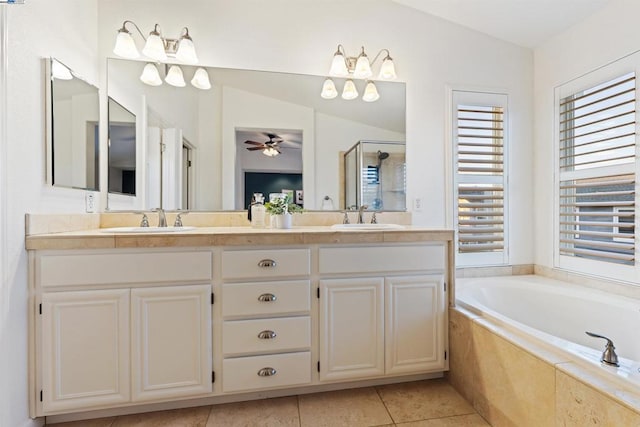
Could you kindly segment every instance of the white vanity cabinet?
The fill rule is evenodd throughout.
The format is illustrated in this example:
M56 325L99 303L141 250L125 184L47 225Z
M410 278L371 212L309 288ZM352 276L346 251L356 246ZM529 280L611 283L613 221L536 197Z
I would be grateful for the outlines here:
M222 392L228 393L302 385L311 383L311 292L310 288L311 252L309 248L273 248L269 249L227 249L222 252L222 364Z
M43 415L116 406L133 402L161 401L180 397L205 395L212 392L212 336L211 321L212 257L210 251L171 251L161 250L123 250L41 251L32 256L35 289L34 296L36 307L34 353L36 372L35 393L37 397L36 414Z
M444 277L446 273L446 252L444 244L416 245L366 247L326 247L319 250L320 344L320 381L327 381L410 374L446 369L445 345L446 293Z

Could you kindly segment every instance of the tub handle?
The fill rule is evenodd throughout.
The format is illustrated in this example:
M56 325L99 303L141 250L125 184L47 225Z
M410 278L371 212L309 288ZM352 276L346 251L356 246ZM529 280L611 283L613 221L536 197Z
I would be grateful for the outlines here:
M605 349L600 360L603 363L612 366L619 366L617 354L615 352L615 347L611 339L601 335L592 332L586 331L585 333L591 337L605 339L606 341Z

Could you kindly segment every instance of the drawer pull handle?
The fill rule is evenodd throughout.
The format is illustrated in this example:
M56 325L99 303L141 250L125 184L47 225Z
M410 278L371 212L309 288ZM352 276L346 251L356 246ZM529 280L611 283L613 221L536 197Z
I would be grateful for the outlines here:
M271 259L264 259L258 262L258 266L262 268L272 268L276 267L277 264L276 261L275 261Z
M270 293L264 293L266 294L261 294L258 298L259 301L264 302L272 302L277 300L277 298L274 294Z
M257 373L258 376L263 377L268 377L276 375L277 372L276 369L270 367L267 367L260 369Z
M277 334L273 331L269 330L265 330L263 331L262 331L257 335L259 339L263 339L265 340L272 339L276 338Z

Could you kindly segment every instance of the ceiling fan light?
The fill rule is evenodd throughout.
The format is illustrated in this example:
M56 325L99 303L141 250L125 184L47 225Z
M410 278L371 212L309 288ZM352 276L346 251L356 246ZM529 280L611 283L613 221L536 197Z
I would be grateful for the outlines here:
M358 92L353 80L349 79L345 83L341 97L346 100L352 100L357 98L358 96Z
M277 150L272 147L268 147L263 150L263 154L267 156L272 157L276 156L280 153Z
M211 89L211 85L208 73L205 68L200 67L196 71L190 83L195 87L202 90L207 90Z
M364 79L368 78L372 76L372 72L368 57L363 51L357 59L354 71L354 77Z
M140 76L140 80L144 83L151 86L158 86L162 85L162 80L159 74L159 72L155 64L151 63L147 63L144 68L142 73Z
M181 37L179 41L178 46L176 53L176 58L182 62L189 64L194 64L198 63L198 58L195 49L194 43L189 35L187 30L186 34Z
M339 77L348 77L349 73L344 55L338 50L334 55L330 69L329 75Z
M155 29L149 33L144 47L142 53L146 56L157 61L167 61L167 56L165 50L164 42L161 37L159 32L157 30L157 24Z
M375 85L372 81L368 81L366 85L364 93L362 99L366 102L372 102L377 101L380 97L380 96Z
M176 65L172 65L169 70L164 80L169 84L176 87L185 87L186 85L184 78L183 73L180 67Z
M328 78L324 81L322 89L321 96L321 97L325 99L331 99L335 98L338 94L334 83L332 79Z
M387 56L383 61L380 70L379 75L379 79L384 80L395 80L397 77L395 70L394 62L390 56Z
M73 76L70 70L66 66L54 59L51 59L51 75L52 79L67 80L72 80Z

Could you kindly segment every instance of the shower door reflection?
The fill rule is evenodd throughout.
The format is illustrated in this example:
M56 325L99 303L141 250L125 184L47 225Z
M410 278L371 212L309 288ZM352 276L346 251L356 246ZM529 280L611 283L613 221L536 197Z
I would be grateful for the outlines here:
M396 141L368 141L360 140L344 154L344 198L343 202L346 209L357 209L365 204L369 210L402 211L406 210L406 164L405 143Z

